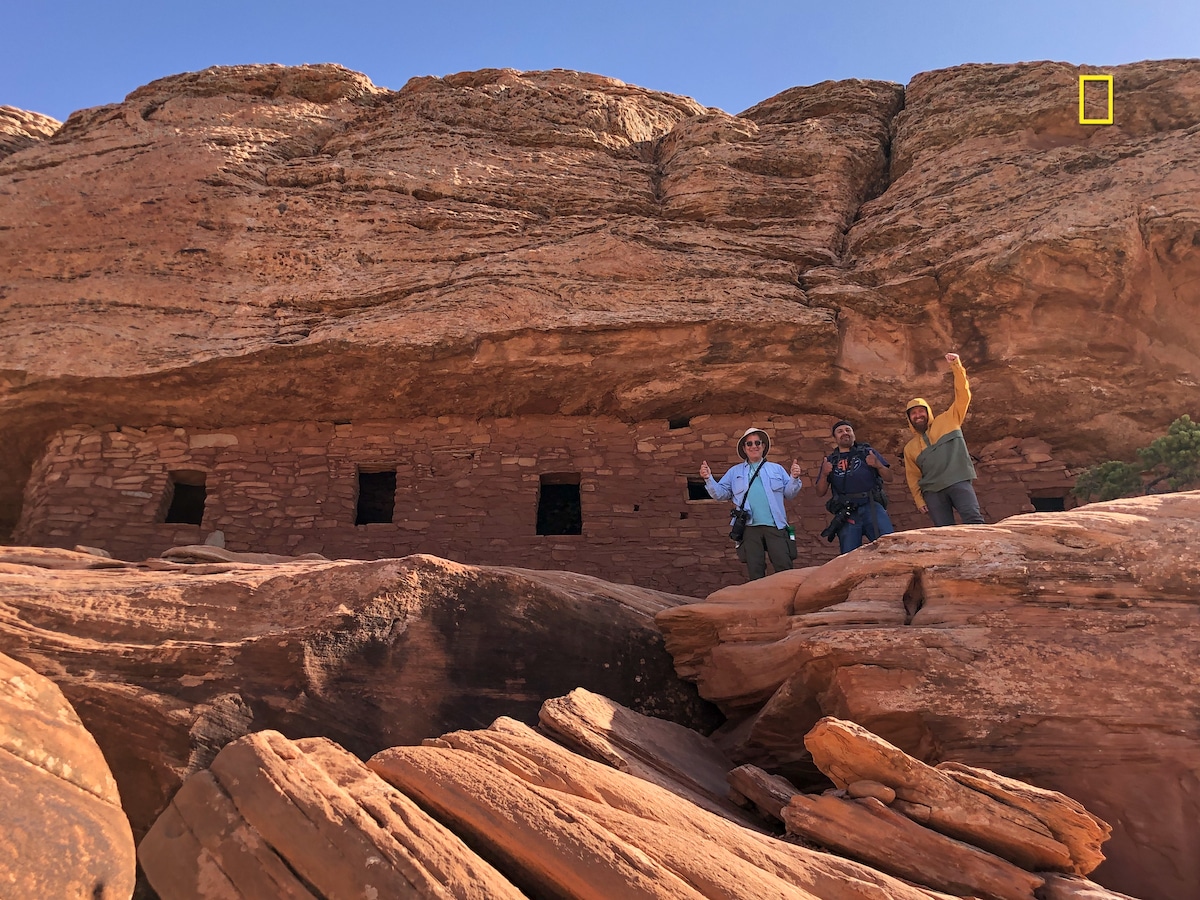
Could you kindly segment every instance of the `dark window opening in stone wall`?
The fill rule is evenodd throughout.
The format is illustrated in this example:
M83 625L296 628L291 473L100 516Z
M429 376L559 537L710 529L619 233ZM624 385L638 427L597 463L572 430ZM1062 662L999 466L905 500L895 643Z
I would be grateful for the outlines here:
M360 469L358 473L358 498L356 506L355 526L376 523L389 523L393 521L396 487L396 473L394 469L379 471L370 471Z
M701 500L712 500L706 489L704 480L698 477L689 477L687 482L688 500L692 501Z
M169 523L201 525L203 518L206 499L206 473L195 471L177 471L169 473L167 509L163 521Z
M540 481L537 512L536 533L540 535L566 535L582 533L582 517L580 487L580 477L578 473L542 474Z
M691 418L690 416L680 416L671 418L668 421L668 426L669 430L676 430L686 428L690 426Z
M1040 512L1061 511L1065 510L1065 496L1047 496L1045 497L1031 497L1030 499L1035 511Z

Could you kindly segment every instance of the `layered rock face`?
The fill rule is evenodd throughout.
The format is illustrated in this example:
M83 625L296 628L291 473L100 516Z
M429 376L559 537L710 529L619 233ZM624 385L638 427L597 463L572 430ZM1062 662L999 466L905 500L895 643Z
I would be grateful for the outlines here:
M15 524L22 487L49 434L71 425L226 427L282 421L339 422L429 416L611 415L626 421L765 409L856 418L894 429L909 395L939 393L935 362L946 349L960 349L976 381L976 441L1041 436L1071 461L1091 462L1141 443L1196 400L1197 195L1195 126L1200 120L1200 64L1168 61L1116 68L1116 126L1077 125L1077 68L1060 64L971 66L918 76L909 87L853 80L788 90L737 117L593 75L497 70L415 80L393 94L338 66L225 68L166 78L133 92L124 103L75 113L57 133L0 160L0 421L15 451L5 457L0 512L5 532Z
M1200 624L1200 545L1194 525L1200 515L1200 492L1090 505L1068 513L1013 517L998 525L923 530L892 535L816 569L800 570L716 593L703 603L668 610L658 616L679 674L696 680L701 693L732 716L720 740L735 759L787 774L802 785L817 776L820 760L804 746L804 737L823 715L853 720L925 762L982 767L1072 796L1113 826L1113 836L1094 878L1106 886L1140 896L1184 900L1200 880L1194 848L1198 843L1200 755L1195 713L1200 694L1194 663Z
M12 548L0 552L0 650L56 681L106 756L136 835L144 833L185 777L207 765L225 742L268 727L294 737L321 735L362 756L456 728L484 724L502 714L534 722L544 699L584 685L626 705L708 731L720 720L690 685L676 680L652 616L685 599L568 573L469 568L429 557L363 563L248 556L202 547L178 552L149 569L78 552Z

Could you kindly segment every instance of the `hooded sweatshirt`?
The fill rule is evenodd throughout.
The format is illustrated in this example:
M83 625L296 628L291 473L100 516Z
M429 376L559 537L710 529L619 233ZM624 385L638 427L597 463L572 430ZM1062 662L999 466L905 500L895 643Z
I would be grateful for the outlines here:
M925 506L924 492L942 490L961 481L974 480L976 475L961 429L971 398L968 379L961 361L957 360L951 365L954 378L954 402L946 412L934 417L928 403L923 398L915 398L906 405L906 411L923 406L930 418L926 433L920 434L913 428L914 436L905 446L903 452L907 482L917 507Z

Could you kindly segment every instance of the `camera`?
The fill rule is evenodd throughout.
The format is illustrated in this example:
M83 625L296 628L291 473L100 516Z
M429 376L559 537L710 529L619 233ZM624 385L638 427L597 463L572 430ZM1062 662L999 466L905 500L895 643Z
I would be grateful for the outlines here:
M736 508L732 510L731 530L729 535L732 540L739 543L743 538L747 524L750 518L750 512L744 509Z
M854 506L850 504L842 504L831 510L833 517L829 525L819 534L829 542L833 541L841 529L851 518L854 512Z

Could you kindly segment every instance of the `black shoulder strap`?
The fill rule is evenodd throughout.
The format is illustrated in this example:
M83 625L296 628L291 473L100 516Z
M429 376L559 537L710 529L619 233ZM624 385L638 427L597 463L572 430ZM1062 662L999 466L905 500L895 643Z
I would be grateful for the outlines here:
M759 474L766 463L765 457L754 471L748 485L742 501L739 505L739 510L744 510L745 504L748 499L750 489ZM750 465L747 460L747 465Z

